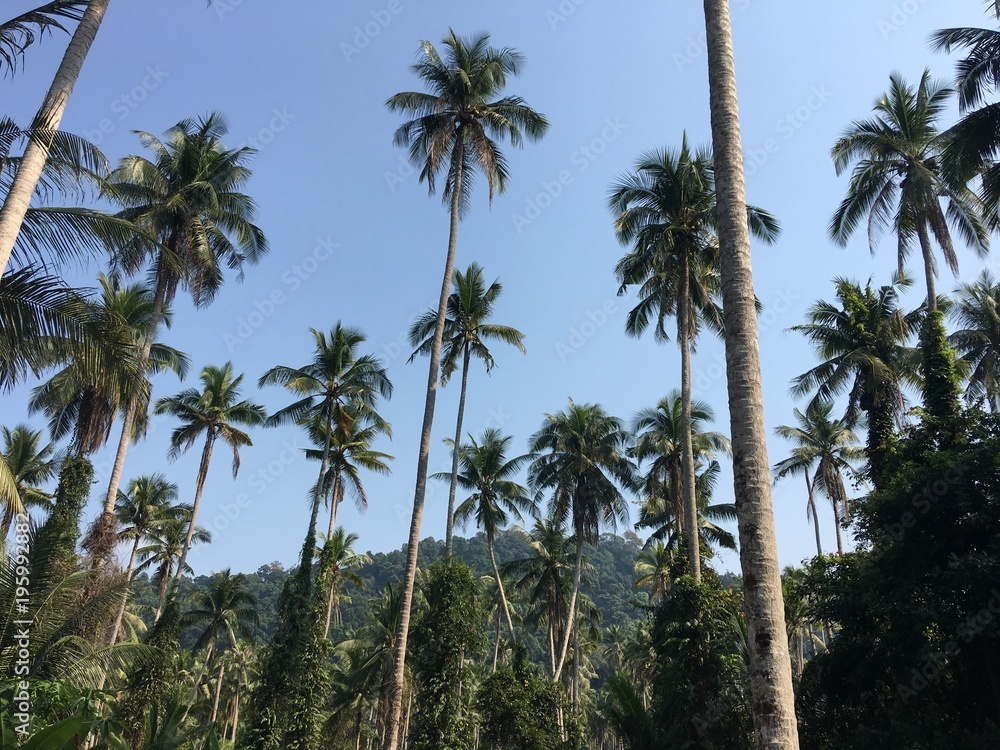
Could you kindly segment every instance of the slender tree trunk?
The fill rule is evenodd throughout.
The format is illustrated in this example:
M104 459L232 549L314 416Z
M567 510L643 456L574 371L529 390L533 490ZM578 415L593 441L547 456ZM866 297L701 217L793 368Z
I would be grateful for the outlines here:
M821 539L819 519L814 497L814 493L810 479L808 469L806 469L804 473L808 496L808 508L814 524L814 528L818 557L823 555Z
M555 625L555 621L550 610L548 630L549 651L550 661L550 668L554 681L556 678L556 649L554 629Z
M516 641L516 637L513 625L509 606L496 560L494 546L494 539L492 534L487 534L487 540L488 548L492 566L496 579L503 609L510 632L512 641Z
M224 662L221 662L215 690L213 708L210 721L210 725L214 726L217 717L222 685L224 674Z
M340 472L338 471L334 478L333 497L331 503L331 515L326 544L330 544L335 530L334 526L335 524L337 508L340 501ZM329 631L331 624L334 606L335 594L338 582L338 576L332 576L330 581L325 626L325 637L329 638Z
M554 681L558 682L565 664L571 635L576 625L577 607L582 575L583 541L583 528L576 528L577 544L573 591L570 602L567 626L564 634L558 662L554 676Z
M580 657L579 638L579 626L573 628L574 633L573 637L574 643L573 663L572 688L573 703L572 703L574 715L579 716L580 712L579 702L580 688L580 684L579 661Z
M706 23L712 128L714 148L729 400L734 464L734 480L748 632L752 709L757 750L798 750L798 740L791 670L774 525L767 452L757 328L743 168L735 69L728 0L704 0Z
M163 611L167 592L167 587L171 576L172 562L168 560L161 571L159 587L158 605L154 620L154 625L157 623Z
M919 221L917 231L924 266L926 290L926 303L928 311L934 313L937 309L935 273L936 265L931 244L926 225L923 221Z
M109 643L106 645L113 645L117 640L123 621L124 614L126 610L137 551L141 539L137 536L134 542L126 572L125 589L122 596L122 600L116 616L115 622L111 632Z
M186 566L186 561L191 545L196 526L196 522L204 486L206 479L216 435L214 427L210 427L206 439L197 477L195 496L187 535L175 576L175 585L179 584Z
M455 437L452 454L452 465L449 492L446 533L446 557L450 559L453 554L453 537L455 504L459 458L459 447L461 443L465 404L467 389L467 384L470 362L470 346L467 340L463 348L463 361L461 391L457 417Z
M682 486L685 522L687 532L689 567L692 576L696 582L701 582L700 547L697 501L695 491L695 475L692 436L692 384L690 354L690 261L688 253L684 252L678 269L677 318L677 338L680 349L682 370L681 383L682 406L681 410Z
M196 698L199 685L207 670L208 665L214 650L214 642L210 642L208 646L205 659L197 676L187 705L181 720L182 722L187 716ZM214 713L213 715L213 723L214 721Z
M836 535L837 551L837 555L843 555L843 546L841 524L841 518L838 501L835 497L831 499L831 504L833 509L834 515Z
M407 548L406 562L400 596L400 616L395 639L392 680L389 687L389 707L384 746L384 750L398 750L408 632L417 564L420 531L425 496L433 420L440 366L440 352L454 265L461 200L464 136L461 125L456 134L456 142L453 160L455 177L452 198L448 249L430 358L429 371L418 461L413 510Z
M497 668L500 645L501 637L501 616L498 610L496 621L496 631L495 646L492 667L492 673L495 673Z
M32 124L32 133L0 211L0 276L6 268L21 228L22 223L45 167L54 134L58 130L70 97L90 48L98 32L109 4L109 0L91 0L88 5L73 35L51 85Z
M231 740L234 744L237 738L237 734L239 723L240 693L240 685L238 680L234 697L234 712L231 736Z

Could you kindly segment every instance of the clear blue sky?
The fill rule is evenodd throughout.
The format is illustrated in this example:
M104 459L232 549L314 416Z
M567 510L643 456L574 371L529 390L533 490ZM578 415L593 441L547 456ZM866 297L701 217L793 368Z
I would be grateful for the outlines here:
M694 144L710 140L702 3L602 2L595 0L418 3L411 0L284 3L226 0L209 9L199 0L114 1L70 102L63 128L92 137L113 161L140 148L131 130L160 132L181 119L221 110L231 122L230 145L257 144L250 187L273 251L240 285L231 279L210 309L197 312L183 295L175 303L175 326L163 340L188 351L194 366L187 387L202 366L230 361L247 376L247 394L273 410L287 402L281 389L255 390L256 379L273 364L300 365L311 355L310 327L329 329L338 320L367 332L370 350L384 358L397 391L382 413L393 423L395 440L380 447L397 456L391 478L367 477L371 506L364 516L346 502L338 520L361 537L360 547L380 552L403 545L408 530L427 362L408 364L405 336L412 318L436 301L447 243L447 215L438 197L429 197L390 139L401 119L383 107L388 95L421 86L410 70L421 38L437 43L451 26L460 34L488 30L495 44L519 48L529 63L509 87L553 123L547 138L520 151L506 148L513 177L508 193L489 206L481 184L459 235L458 268L476 260L506 285L495 319L525 331L528 356L497 348L498 367L489 378L478 368L471 375L465 430L478 434L486 425L503 427L522 450L546 413L564 408L568 398L601 404L626 420L679 385L677 348L626 337L622 327L633 297L618 298L612 269L620 254L605 201L609 186L645 149L678 144L685 129ZM981 0L884 0L828 4L734 1L732 8L750 201L778 215L785 229L776 247L755 248L755 283L765 308L761 332L767 428L793 420L787 383L815 361L802 337L786 331L815 299L832 296L831 278L841 275L886 282L895 264L894 245L888 240L873 259L861 235L845 250L827 240L826 223L847 187L829 162L829 148L851 120L865 117L894 69L914 81L928 65L938 77L951 77L954 61L930 51L926 39L938 27L990 24ZM294 562L308 519L307 492L319 467L301 457L302 436L291 428L255 432L235 482L226 456L217 450L207 483L201 522L213 531L215 543L191 555L197 571L254 570L269 561ZM29 123L64 49L65 37L54 37L29 53L26 72L4 85L3 113ZM800 482L790 481L774 491L781 563L796 563L815 550ZM158 422L145 442L130 449L125 476L164 470L191 500L199 450L169 464L165 457L171 423ZM715 406L717 430L728 431L721 343L704 337L694 361L696 395ZM451 467L443 440L453 433L458 392L450 386L438 398L431 471ZM422 536L443 537L447 487L435 482L429 492ZM27 387L0 402L0 424L26 420ZM112 451L96 455L95 501L103 496ZM97 263L66 273L77 284L93 286ZM983 264L961 251L962 280L972 280ZM154 385L156 397L180 391L177 379L160 377ZM826 549L834 545L829 505L821 508ZM772 465L789 447L774 437L769 446ZM37 4L19 0L5 3L7 16ZM728 467L717 500L733 496ZM738 559L727 553L717 567L738 570ZM907 301L919 304L919 287Z

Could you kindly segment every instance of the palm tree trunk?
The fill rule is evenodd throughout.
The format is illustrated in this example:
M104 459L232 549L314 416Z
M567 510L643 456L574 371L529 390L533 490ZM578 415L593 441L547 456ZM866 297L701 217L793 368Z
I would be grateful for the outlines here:
M340 500L340 473L338 471L334 479L333 496L331 504L331 513L330 524L326 544L330 544L334 533L334 526L336 517L336 513ZM329 637L329 631L332 619L335 595L337 584L337 577L331 575L329 589L324 633L327 638ZM320 571L318 579L323 575L323 571Z
M684 505L685 525L687 529L689 568L692 576L696 582L701 582L700 549L697 502L695 494L695 475L692 438L692 383L690 353L690 265L688 252L683 252L678 273L677 314L677 338L681 353L681 390L682 406L681 410L682 486Z
M729 400L734 464L735 499L738 519L749 648L749 666L756 745L761 750L798 750L798 740L791 670L775 534L766 439L756 317L735 70L728 0L704 0L706 23L712 128L714 148Z
M453 538L455 503L459 458L459 448L461 441L469 369L471 356L469 341L464 344L461 392L460 396L453 449L452 465L450 481L446 533L446 544L445 557L451 559L453 552Z
M804 473L808 496L807 505L808 510L811 514L814 525L814 529L817 548L817 555L821 557L823 553L821 539L819 519L814 497L813 487L809 475L807 468Z
M926 303L928 312L934 313L937 309L935 271L935 263L933 252L925 221L918 221L917 233L923 260L925 274L926 294Z
M214 428L210 427L206 439L197 477L195 496L187 534L175 577L175 585L179 584L186 566L186 559L190 549L196 526L198 512L216 435Z
M919 343L922 359L920 368L923 376L923 399L925 408L932 418L945 420L953 417L959 408L959 388L954 366L954 355L948 344L942 313L937 308L935 287L934 260L926 223L918 219L917 231L924 261L927 290L927 313L921 322Z
M157 623L163 611L166 598L167 586L169 582L171 574L171 561L168 559L161 570L159 587L158 604L154 619L154 625Z
M556 650L554 629L555 627L555 619L552 615L550 607L550 612L548 628L549 653L550 659L550 669L555 681L556 669Z
M833 509L834 515L836 535L837 551L838 555L843 555L843 548L841 524L841 518L838 500L835 497L831 499L831 504Z
M224 671L225 664L221 661L218 677L216 683L215 693L214 697L213 708L210 721L210 726L214 726L217 717Z
M581 583L582 573L583 543L583 528L576 528L577 542L576 559L574 571L574 584L569 609L567 626L563 638L559 659L554 676L554 681L558 682L565 664L571 635L575 628L578 598Z
M503 609L511 635L512 641L516 641L516 637L513 625L508 602L505 593L495 556L493 535L488 533L487 538L488 548L491 562L496 579Z
M497 668L499 654L501 637L501 618L500 613L498 610L496 621L496 631L495 646L492 667L492 673L495 673Z
M234 708L233 721L231 735L231 740L234 744L237 738L237 734L239 722L240 692L240 685L238 679L234 696Z
M573 663L572 690L572 704L574 715L579 716L580 712L579 702L580 688L580 682L579 661L580 657L579 638L579 627L574 627L574 634L573 638L574 642Z
M115 622L110 634L109 646L117 642L118 635L122 625L128 599L130 584L132 578L137 551L141 539L137 536L134 542L126 572L125 589L122 596L122 601L117 613Z
M181 720L182 722L187 716L196 698L199 685L207 670L208 665L214 650L214 642L209 642L205 659L193 686L191 695L188 702Z
M88 5L73 35L51 85L32 124L33 135L29 140L0 211L0 276L8 264L24 218L44 169L54 134L59 127L69 100L91 46L97 34L109 4L109 0L91 0Z
M457 130L453 159L454 173L448 250L440 294L433 342L430 357L429 371L419 451L413 510L407 548L406 562L400 596L400 616L395 639L392 680L389 687L389 707L384 750L398 750L408 632L417 564L420 531L425 496L433 420L440 366L440 353L455 259L463 177L464 125Z

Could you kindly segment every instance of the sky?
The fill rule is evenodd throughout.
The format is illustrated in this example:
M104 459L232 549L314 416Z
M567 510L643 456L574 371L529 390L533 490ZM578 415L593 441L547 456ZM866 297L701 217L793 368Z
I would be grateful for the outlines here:
M291 401L281 388L256 389L256 380L273 365L302 366L312 355L310 328L329 330L339 321L367 333L365 351L382 357L396 390L381 412L393 425L393 438L377 447L395 456L391 477L365 476L370 505L364 514L346 500L337 521L359 536L358 548L386 552L407 540L427 372L426 358L408 364L407 332L413 319L437 302L447 245L448 216L439 196L432 196L391 138L402 119L383 105L394 92L422 89L412 70L421 39L439 43L450 27L462 36L486 30L496 46L516 47L528 63L508 87L552 123L545 138L520 150L504 145L512 176L508 191L490 203L480 179L459 232L456 268L476 262L505 285L494 320L525 332L526 356L497 344L492 375L473 364L464 433L500 427L522 452L545 416L575 402L598 403L626 421L680 385L677 347L625 336L624 323L635 296L618 296L613 267L626 250L617 243L607 202L609 187L648 149L711 141L702 3L588 0L481 2L221 0L209 8L197 0L113 0L69 105L62 127L96 142L112 162L141 149L133 130L159 134L182 119L221 111L231 125L227 145L256 147L249 186L272 250L240 283L230 277L213 305L197 311L182 293L174 304L174 327L160 339L187 352L193 366L186 383L168 375L154 378L154 398L196 385L200 367L230 362L245 376L245 395L273 412ZM873 255L861 234L843 249L830 241L825 227L848 186L829 161L829 149L851 121L866 117L893 70L915 82L928 65L937 78L951 78L955 60L929 50L928 37L936 28L991 25L982 0L851 0L835 4L733 0L732 13L749 202L775 213L784 227L778 244L754 247L755 291L765 307L759 325L770 464L786 456L790 446L773 433L777 425L794 423L789 381L816 363L805 339L788 328L803 321L810 303L833 295L834 276L887 283L895 266L895 247L888 238ZM289 427L254 431L236 479L222 450L214 455L198 521L213 533L213 544L192 550L190 561L199 575L229 568L247 573L273 561L294 565L308 521L308 493L319 467L303 457L304 437ZM67 42L61 34L30 50L23 73L3 82L3 114L27 124L37 109ZM147 440L129 450L124 478L160 471L179 484L183 500L192 500L200 446L173 462L167 460L170 418L154 418ZM796 564L816 551L801 480L777 484L774 501L780 563ZM695 396L715 408L714 428L729 433L722 343L704 335L693 362ZM439 392L430 465L432 473L451 469L445 439L454 436L458 383ZM421 537L444 538L448 483L430 483ZM0 400L0 425L45 422L26 413L30 382ZM118 438L94 458L96 477L87 522L98 513ZM942 276L942 292L996 264L960 249L961 277ZM99 261L61 269L72 284L94 287ZM834 549L833 511L827 503L820 508L825 548ZM732 501L732 474L725 462L716 502ZM713 564L720 570L739 570L737 555L723 552ZM12 15L37 3L7 0L3 14ZM905 303L918 306L921 285L914 285Z

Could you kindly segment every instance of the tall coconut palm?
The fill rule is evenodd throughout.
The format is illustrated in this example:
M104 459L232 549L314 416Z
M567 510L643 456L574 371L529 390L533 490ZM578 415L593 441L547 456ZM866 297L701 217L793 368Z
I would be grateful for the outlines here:
M173 396L158 400L154 408L155 414L169 414L183 423L172 432L168 457L173 460L193 446L199 437L204 435L205 439L197 476L194 499L188 533L176 572L176 581L182 576L194 532L205 482L215 442L220 440L231 448L233 455L232 471L235 479L240 467L239 448L253 445L249 435L237 428L237 425L252 427L262 425L266 417L263 406L241 399L240 388L244 375L234 375L232 363L228 362L222 367L206 366L200 374L201 390L191 388Z
M704 0L709 85L718 213L718 227L727 365L727 379L734 460L734 481L749 644L750 681L753 698L753 717L758 748L791 750L798 747L793 687L785 626L767 454L755 299L753 280L734 54L728 0Z
M529 471L530 485L537 490L551 489L550 511L553 518L560 522L568 522L575 536L576 546L573 587L569 608L570 626L566 629L554 677L558 681L565 663L571 632L574 628L583 566L583 545L586 540L595 542L601 526L606 525L612 528L628 519L628 506L620 488L637 489L636 470L626 454L631 437L618 419L607 414L600 405L592 404L577 405L571 400L566 411L546 415L543 427L530 438L530 448L535 457Z
M508 458L507 453L513 437L502 435L498 429L487 428L479 441L470 435L470 442L457 447L456 452L460 459L460 472L457 476L458 485L473 492L455 511L454 520L464 526L474 516L477 526L485 533L488 551L501 602L512 639L516 640L510 609L497 563L494 548L497 532L506 526L512 516L523 523L523 513L537 516L537 506L525 488L512 479L532 456L526 455ZM434 478L443 478L448 475L438 474Z
M221 642L226 641L233 647L239 638L252 639L259 624L259 617L256 598L246 587L246 577L242 574L233 575L229 568L213 575L206 589L197 589L191 593L192 608L181 617L182 625L194 626L199 632L193 648L195 652L205 649L205 657L189 698L185 714L189 711L195 699L200 684L216 648Z
M388 109L414 116L396 130L395 143L408 148L411 161L421 167L420 177L433 193L438 175L445 172L444 200L450 204L449 240L432 343L414 496L414 504L401 597L401 617L396 641L389 721L385 742L385 750L397 750L408 632L425 493L441 351L447 313L447 301L453 273L459 220L470 204L472 181L476 171L482 171L490 198L505 191L509 177L508 166L496 140L505 139L518 148L525 138L538 141L548 128L548 120L516 96L499 97L509 78L518 75L523 65L523 57L513 49L490 47L488 34L462 39L451 30L443 43L447 49L444 59L429 41L421 42L421 59L412 69L426 84L430 92L400 92L386 101Z
M15 516L26 513L31 507L50 508L52 495L42 489L43 485L57 475L60 460L52 443L43 444L42 432L33 430L26 425L18 425L13 428L2 427L3 448L0 461L9 473L12 491L5 497L3 515L0 525L0 540L5 540Z
M252 175L245 163L255 151L246 147L228 150L222 142L229 129L222 115L214 113L204 118L183 120L167 131L163 140L144 132L138 133L141 143L152 152L152 160L134 154L123 159L107 180L108 197L123 208L116 215L142 230L132 243L123 248L114 259L115 268L131 275L147 267L154 292L152 310L139 361L145 366L157 334L164 307L172 302L179 287L188 291L197 307L210 305L224 282L223 265L236 271L240 280L246 264L256 264L270 249L262 231L253 223L256 211L254 200L241 191ZM114 524L113 510L136 415L134 410L126 413L106 496L101 523ZM153 245L145 237L157 239Z
M58 130L66 107L86 57L100 27L109 4L109 0L90 0L87 4L32 126L33 136L29 141L0 210L0 276L5 271L31 200L44 170L54 136ZM74 6L79 7L79 3L51 3L35 10L50 18L55 18L58 4L64 12ZM11 49L7 43L10 39L11 25L0 34L0 47ZM15 41L15 56L18 47Z
M153 308L152 291L140 284L124 286L102 274L98 278L101 294L98 300L89 303L93 311L87 326L94 338L103 338L107 343L99 348L94 357L86 342L77 343L70 348L88 347L86 353L73 355L68 364L32 392L28 408L33 412L42 412L48 417L51 434L55 440L72 434L71 451L81 455L91 455L105 445L110 436L115 417L134 409L137 416L134 427L139 435L145 428L145 417L148 412L149 387L145 375L170 370L182 378L186 376L188 360L184 353L163 344L152 345L146 368L140 368L139 359L143 336L148 328ZM162 321L169 328L170 312L164 308Z
M353 547L359 538L357 534L347 533L343 527L338 527L333 533L325 536L323 540L328 562L329 571L327 575L330 582L325 628L325 632L328 637L331 624L342 626L340 605L343 600L350 602L350 598L343 594L342 587L344 583L349 583L360 589L364 589L366 585L365 579L356 571L363 566L372 562L371 557L363 553L357 553Z
M151 569L155 572L153 576L158 585L158 600L155 621L159 619L165 607L168 585L173 575L175 564L179 562L186 547L200 543L207 543L211 541L211 535L205 528L194 526L191 522L191 505L181 504L169 508L147 537L146 543L136 551L139 564L135 569L136 573ZM184 563L176 566L180 574L192 572L191 568Z
M1000 410L1000 285L988 270L984 270L974 283L960 285L956 292L958 297L956 305L949 311L961 327L950 335L950 342L971 369L967 389L967 396L972 400L985 399L993 412Z
M665 317L676 315L677 341L681 356L681 463L680 483L688 529L696 526L695 461L691 444L691 353L703 323L721 332L721 312L716 303L718 292L718 241L715 233L716 215L714 175L711 152L707 149L690 150L685 132L679 152L666 149L641 155L633 172L622 177L613 185L609 204L615 215L615 231L620 242L633 248L617 265L616 272L623 293L630 285L640 285L640 303L628 316L626 329L632 336L640 336L655 316L656 322L656 338L666 340ZM765 211L748 206L748 219L755 234L770 243L778 236L778 222ZM693 577L701 580L698 537L689 534L689 560Z
M843 521L849 517L849 503L843 475L853 475L857 472L852 464L864 459L864 450L857 442L857 436L847 421L832 418L832 403L817 402L813 404L803 413L797 409L793 410L798 426L779 425L775 430L776 434L795 444L792 455L778 463L774 468L776 481L791 474L805 474L809 487L809 502L815 515L813 491L818 488L825 494L832 504L834 513L838 554L843 554L841 527ZM810 484L809 476L810 470L813 476Z
M130 482L125 493L119 494L119 501L116 505L116 514L120 528L118 536L120 541L131 542L132 546L125 574L125 590L109 639L110 644L117 642L127 605L130 586L140 545L151 537L159 525L170 520L173 504L178 499L178 485L167 481L163 474L156 473L137 477Z
M807 312L808 323L791 327L806 336L821 360L820 364L793 380L791 392L798 396L814 394L812 403L831 402L836 396L848 393L846 421L853 426L859 413L863 411L868 425L867 450L869 480L877 486L881 485L886 450L897 420L901 418L905 404L903 384L916 384L917 352L907 345L921 312L904 313L899 307L899 293L909 282L897 276L892 284L873 289L870 280L863 289L856 282L841 278L835 279L837 304L818 300Z
M363 489L348 461L353 452L361 462L367 454L371 459L366 467L382 473L384 455L372 455L368 446L378 433L384 433L391 437L391 428L378 413L379 398L392 398L392 385L382 361L373 355L361 355L358 350L367 339L360 330L342 326L339 321L329 334L310 328L316 343L312 361L301 367L275 366L260 378L258 386L281 385L298 397L296 401L271 415L264 424L271 426L296 423L305 425L314 439L322 440L319 477L314 488L310 521L301 565L311 565L319 509L325 486L333 491L329 534L335 527L337 505L343 495L341 481L347 473L348 485L363 504L365 500Z
M445 551L447 558L452 556L455 500L459 462L458 447L461 440L470 361L473 355L483 361L488 374L496 364L486 342L493 340L512 345L524 354L523 333L511 327L487 322L493 313L493 307L502 290L502 284L497 279L487 288L483 275L483 269L473 262L464 273L455 271L453 286L455 290L449 295L442 343L441 386L445 386L458 367L459 357L462 361L462 381L454 441L452 468L450 479ZM409 336L411 345L418 347L409 361L419 354L429 354L433 347L437 318L436 311L428 311L412 325Z
M952 358L945 339L942 315L938 310L935 279L938 272L931 239L937 242L947 266L958 273L958 259L952 235L956 234L982 258L990 249L985 205L968 186L972 175L942 157L949 137L938 129L938 121L955 91L931 80L929 71L925 70L917 87L909 86L898 73L890 77L890 89L876 101L873 119L853 123L834 146L831 152L838 174L855 164L848 193L831 220L830 231L834 239L844 245L865 218L872 250L884 230L891 226L897 242L900 270L915 240L922 256L926 286L926 305L928 313L920 325L925 404L933 417L947 417L957 409L958 390Z

